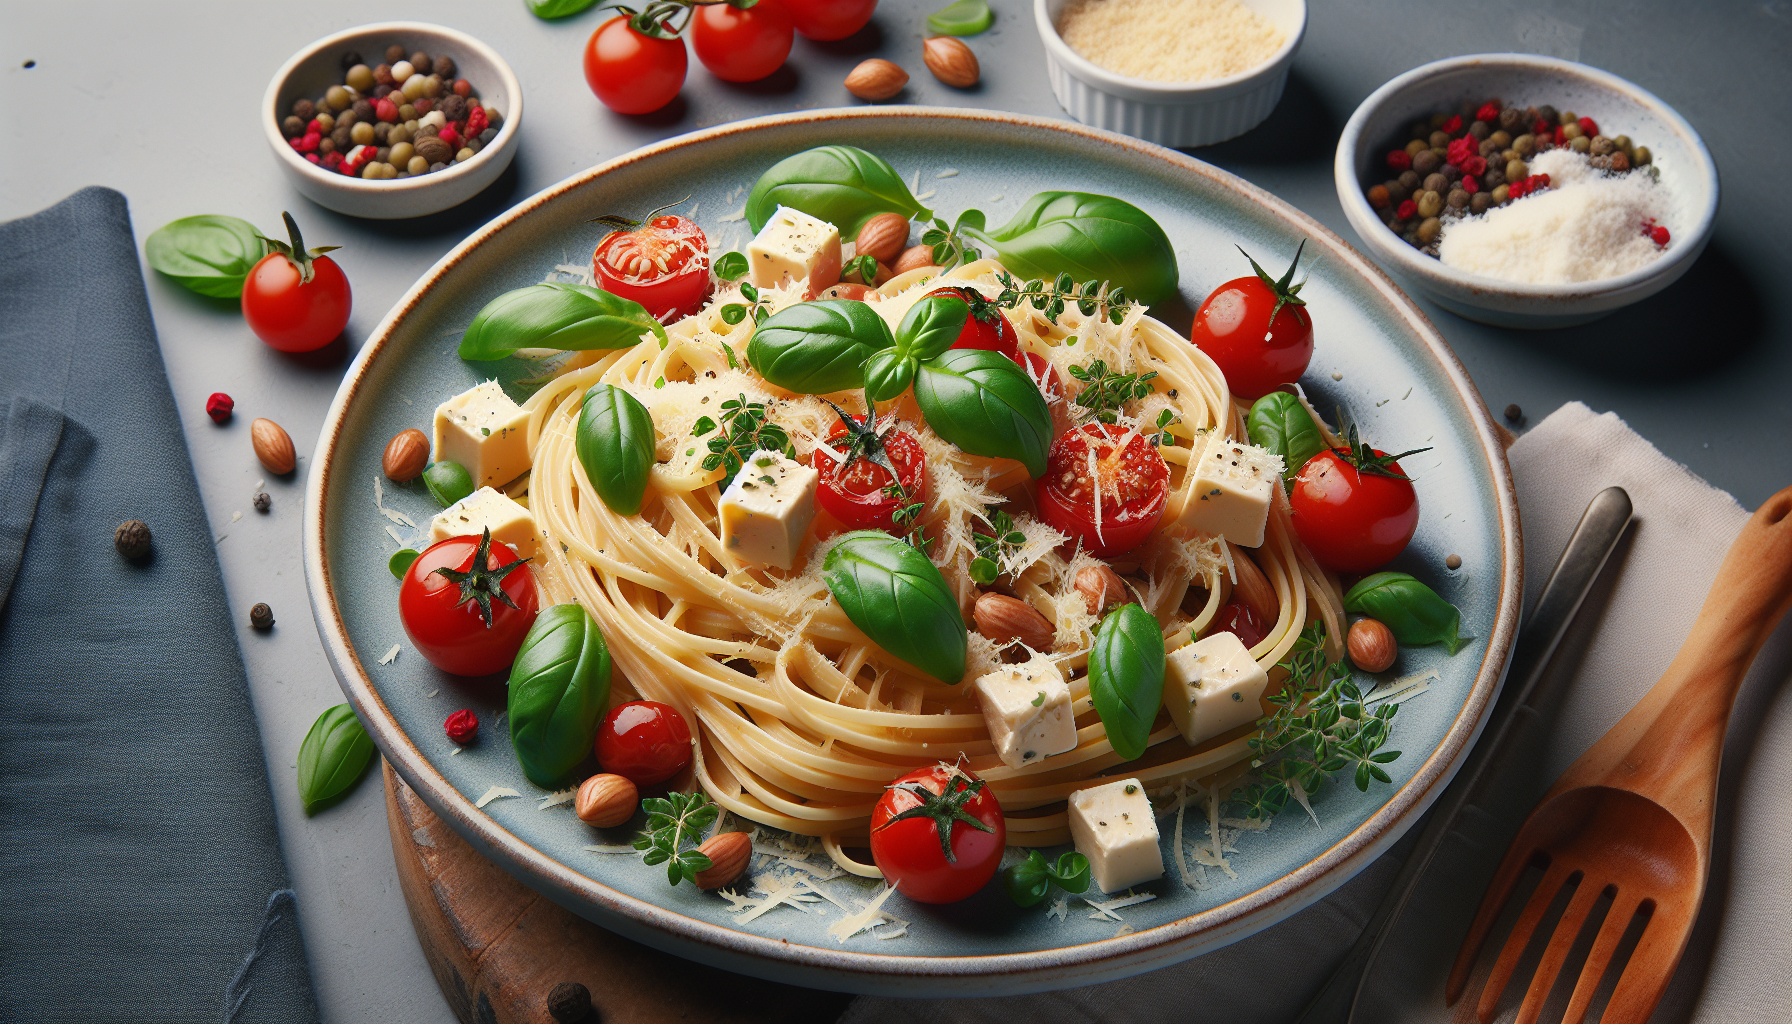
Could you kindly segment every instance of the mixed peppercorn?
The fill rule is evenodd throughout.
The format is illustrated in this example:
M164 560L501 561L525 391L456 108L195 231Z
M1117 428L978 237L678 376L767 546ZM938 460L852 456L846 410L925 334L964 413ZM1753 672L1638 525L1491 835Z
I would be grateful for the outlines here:
M1410 244L1433 257L1446 220L1478 214L1550 187L1549 175L1531 173L1527 162L1540 153L1564 146L1587 156L1594 167L1620 174L1652 163L1649 148L1635 145L1628 136L1606 137L1593 119L1547 105L1518 108L1493 99L1480 104L1466 103L1455 113L1438 113L1410 125L1410 141L1385 153L1384 166L1393 177L1365 189L1367 199L1386 225ZM1646 224L1643 231L1661 245L1667 245L1667 229Z
M321 98L296 100L281 124L282 135L303 158L325 169L369 180L399 179L441 171L473 157L497 135L502 117L494 107L482 105L469 80L455 77L456 67L452 57L407 52L396 42L385 51L385 62L370 67L358 52L346 52L341 59L344 81L329 88Z

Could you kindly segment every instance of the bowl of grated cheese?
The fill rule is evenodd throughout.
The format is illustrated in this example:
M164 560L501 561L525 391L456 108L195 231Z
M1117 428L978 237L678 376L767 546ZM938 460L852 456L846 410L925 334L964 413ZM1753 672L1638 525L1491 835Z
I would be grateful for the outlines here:
M1304 34L1307 19L1305 0L1035 0L1035 22L1045 48L1048 77L1058 102L1078 121L1172 147L1202 147L1241 135L1266 119L1280 100L1292 60Z

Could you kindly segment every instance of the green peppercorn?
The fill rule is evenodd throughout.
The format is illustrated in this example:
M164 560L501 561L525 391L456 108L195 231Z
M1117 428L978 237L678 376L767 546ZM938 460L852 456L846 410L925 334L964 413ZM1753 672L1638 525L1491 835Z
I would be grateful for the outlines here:
M1422 139L1415 139L1408 143L1404 150L1410 157L1424 151L1429 148L1427 142Z
M423 96L426 85L425 77L418 75L412 75L403 82L401 90L406 100L414 100Z
M424 78L423 94L425 98L433 99L439 96L443 89L443 83L439 77L432 74Z
M352 98L347 89L340 86L331 86L324 96L330 109L334 111L342 111L351 105Z
M409 142L401 142L390 146L389 162L401 166L408 164L416 152L414 148Z
M1614 144L1617 149L1627 154L1633 153L1634 143L1627 135L1619 135L1613 139Z
M1493 133L1488 138L1494 142L1496 148L1503 151L1511 146L1513 137L1508 131L1500 130Z
M1483 191L1473 194L1470 199L1469 208L1470 213L1476 215L1485 213L1492 206L1492 198L1491 193Z
M364 64L359 63L347 70L345 78L346 84L351 88L364 93L370 91L375 83L371 68Z
M1609 156L1618 149L1613 140L1603 135L1594 135L1590 143L1590 152L1596 156Z
M403 125L394 125L389 129L387 140L388 144L395 145L401 142L409 142L413 137L413 130Z
M470 148L464 147L457 151L454 157L454 162L459 163L471 159L476 153Z
M1495 205L1505 205L1510 199L1510 190L1509 186L1505 184L1501 184L1492 190L1493 201Z
M1445 149L1451 140L1450 135L1440 130L1433 132L1429 139L1430 144L1433 149Z
M1528 157L1536 152L1537 139L1533 134L1527 133L1514 138L1512 148L1521 156Z
M1564 138L1570 140L1583 137L1585 133L1578 123L1571 122L1562 126L1561 130Z
M1573 111L1563 111L1558 114L1557 120L1559 125L1565 127L1570 124L1574 124L1578 122L1578 117Z
M411 156L407 163L407 173L411 175L418 175L426 173L429 169L429 164L427 160L420 156Z
M1439 191L1427 190L1419 195L1417 202L1418 213L1423 217L1435 217L1442 212L1444 205L1444 197Z
M1591 139L1583 135L1568 140L1570 148L1576 153L1587 154L1591 148Z
M1504 171L1505 178L1509 181L1517 181L1527 176L1529 172L1528 166L1523 160L1513 160L1508 163Z
M1422 221L1416 230L1416 234L1420 242L1427 245L1436 240L1441 233L1442 227L1442 222L1437 216L1431 216Z
M357 122L350 130L351 141L359 145L368 145L375 142L375 131L373 126L367 122Z
M1648 165L1652 163L1652 152L1645 146L1636 146L1630 156L1630 163L1634 166L1639 167Z

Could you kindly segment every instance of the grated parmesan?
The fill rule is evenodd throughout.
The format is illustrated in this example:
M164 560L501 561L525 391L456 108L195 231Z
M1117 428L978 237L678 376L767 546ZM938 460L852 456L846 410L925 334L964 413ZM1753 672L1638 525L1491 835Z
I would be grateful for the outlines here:
M1100 901L1084 898L1083 901L1094 910L1087 917L1098 920L1105 919L1118 922L1123 920L1115 911L1157 899L1157 894L1151 893L1133 894L1129 892L1128 896L1106 901Z
M481 808L498 799L509 797L521 797L520 792L512 788L499 786L491 786L475 803L476 808Z
M570 787L563 790L544 795L539 798L537 810L544 810L573 802L578 791L578 787Z
M882 904L895 892L894 888L886 884L882 890L871 900L865 904L859 912L837 922L828 929L829 934L841 943L867 930L875 927L886 919L895 920L881 911Z
M1160 82L1198 82L1240 74L1269 60L1284 44L1286 36L1280 28L1235 0L1070 0L1056 21L1059 35L1075 52L1101 67L1125 76Z
M401 650L401 645L395 643L379 661L379 665L388 665L394 662Z

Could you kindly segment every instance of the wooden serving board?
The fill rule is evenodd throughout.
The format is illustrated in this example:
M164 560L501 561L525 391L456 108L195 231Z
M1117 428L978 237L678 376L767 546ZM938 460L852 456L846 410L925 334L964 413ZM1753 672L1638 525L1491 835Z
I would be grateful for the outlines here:
M589 988L595 1012L587 1019L608 1024L650 1024L667 1020L698 1024L765 1024L789 1021L833 1022L844 1009L851 996L790 986L729 973L656 950L607 931L546 899L479 854L444 822L382 760L390 834L400 882L418 938L439 985L462 1024L549 1024L548 995L561 982L579 982Z

